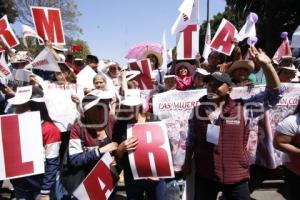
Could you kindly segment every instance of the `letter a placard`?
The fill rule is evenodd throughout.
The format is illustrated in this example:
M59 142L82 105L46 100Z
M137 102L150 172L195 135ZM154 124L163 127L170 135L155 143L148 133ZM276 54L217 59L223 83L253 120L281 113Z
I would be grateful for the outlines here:
M31 10L36 30L39 36L45 40L48 40L57 45L65 45L65 41L63 28L61 16L60 9L56 8L38 7L31 7Z
M113 159L109 153L107 153L103 155L101 159L96 165L90 173L78 187L73 193L73 194L77 199L94 200L107 200L113 191L119 179L118 174L114 167L110 167L113 161Z
M150 122L146 123L140 123L132 125L128 125L127 130L127 139L132 137L138 139L139 143L135 151L129 153L129 159L132 172L135 179L143 179L149 177L171 178L174 177L174 173L172 160L166 125L162 122Z
M211 48L217 51L225 54L229 56L230 56L234 48L233 40L236 38L238 33L234 25L227 20L223 18L221 23L211 43Z
M44 152L40 119L40 115L39 112L25 112L27 113L16 115L17 114L9 115L4 115L0 116L0 180L10 179L15 178L44 173L44 157L43 152Z

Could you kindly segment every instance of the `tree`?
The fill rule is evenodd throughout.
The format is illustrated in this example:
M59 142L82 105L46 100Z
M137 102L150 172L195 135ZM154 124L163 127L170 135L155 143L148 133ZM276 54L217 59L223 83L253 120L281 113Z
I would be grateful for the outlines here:
M267 53L272 56L280 44L282 40L280 37L281 32L286 31L288 32L290 37L300 23L300 0L246 0L242 1L238 0L226 0L227 6L231 9L233 13L244 15L244 19L251 12L255 12L259 16L259 20L257 24L257 30L259 41L261 46L266 49ZM235 20L231 22L235 24Z
M74 55L75 58L80 58L85 59L88 54L89 56L90 52L89 47L86 42L87 41L80 40L82 39L76 39L78 40L73 40L68 42L67 46L69 46L71 48L76 45L80 45L81 49L80 51L73 52L72 55ZM72 52L72 49L71 50Z
M67 40L72 38L76 36L82 32L82 29L76 24L77 20L77 17L81 15L81 14L77 9L77 4L73 1L75 0L25 0L19 1L15 0L17 9L19 15L18 20L23 24L30 25L28 26L33 26L32 16L31 13L30 6L34 6L51 7L60 8L61 12L63 25L65 34Z
M16 6L14 1L0 0L0 18L2 18L5 14L6 16L7 14L8 20L10 23L14 23L15 22L17 17L18 17L18 12L17 14Z
M28 37L26 39L28 46L28 47L25 46L23 42L23 38L19 37L18 38L19 42L20 40L20 44L13 49L16 49L18 51L29 51L30 55L34 58L35 57L43 50L45 46L43 45L39 45L38 42L36 38Z

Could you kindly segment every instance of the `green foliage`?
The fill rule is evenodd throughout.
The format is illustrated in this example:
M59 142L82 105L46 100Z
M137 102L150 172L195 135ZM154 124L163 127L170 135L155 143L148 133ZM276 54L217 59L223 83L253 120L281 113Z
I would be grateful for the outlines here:
M29 51L31 56L34 57L35 57L44 49L44 45L39 45L37 39L31 37L27 37L26 39L28 46L28 47L25 46L23 42L23 38L19 37L18 38L20 42L20 44L14 48L18 51Z
M70 54L74 55L74 58L80 58L85 59L87 55L91 54L90 53L89 46L88 47L87 42L79 39L75 39L77 40L72 40L68 42L67 46L71 47L73 45L80 45L81 47L81 51L75 52Z
M8 21L11 23L14 23L15 22L17 17L18 17L18 14L16 8L15 2L10 0L0 0L0 18L1 18L5 15L9 16L8 17Z
M78 26L78 22L77 17L81 16L81 14L78 10L77 5L74 0L14 0L16 3L17 10L19 15L18 20L23 24L30 25L28 26L33 26L32 16L31 13L30 6L38 6L49 7L60 8L62 17L62 19L65 35L67 38L72 38L82 33L82 29Z
M259 18L256 25L258 38L259 40L257 46L261 47L265 49L269 56L273 56L274 52L276 51L282 40L280 37L281 32L286 31L289 33L289 38L291 38L292 34L300 24L300 0L226 0L227 4L224 13L219 13L212 18L211 23L211 31L213 36L219 25L223 17L225 18L234 24L239 31L242 26L246 20L247 15L251 12L253 12L257 14ZM204 44L205 33L206 29L206 22L201 25L200 44Z

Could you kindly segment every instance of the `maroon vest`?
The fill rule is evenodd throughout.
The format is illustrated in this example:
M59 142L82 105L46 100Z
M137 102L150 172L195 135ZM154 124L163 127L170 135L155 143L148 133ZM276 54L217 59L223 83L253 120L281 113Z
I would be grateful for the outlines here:
M207 124L211 122L208 120L201 120L195 115L192 120L194 125L193 129L195 132L196 139L195 143L194 154L196 166L196 172L199 176L225 184L232 184L237 183L243 180L249 179L249 162L248 153L246 149L249 133L249 129L246 127L243 112L244 108L238 101L230 100L224 106L217 124L220 126L220 132L218 145L215 145L206 141ZM200 106L196 107L195 113L198 113L198 116L207 116L204 106Z

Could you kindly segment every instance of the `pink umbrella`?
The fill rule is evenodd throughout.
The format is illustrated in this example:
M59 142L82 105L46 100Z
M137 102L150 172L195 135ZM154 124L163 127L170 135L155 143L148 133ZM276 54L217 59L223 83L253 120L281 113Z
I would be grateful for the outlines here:
M155 52L159 54L162 54L163 47L162 44L153 42L143 42L145 43L140 43L133 46L129 51L125 57L127 59L138 59L136 60L142 59L143 54L148 51Z

